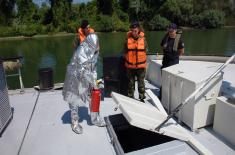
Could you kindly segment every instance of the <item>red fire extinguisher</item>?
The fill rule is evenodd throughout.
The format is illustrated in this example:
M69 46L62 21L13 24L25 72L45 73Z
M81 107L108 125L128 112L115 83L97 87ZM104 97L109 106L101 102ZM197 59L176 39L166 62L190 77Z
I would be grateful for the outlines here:
M93 89L91 93L91 112L99 112L100 102L101 93L99 89Z

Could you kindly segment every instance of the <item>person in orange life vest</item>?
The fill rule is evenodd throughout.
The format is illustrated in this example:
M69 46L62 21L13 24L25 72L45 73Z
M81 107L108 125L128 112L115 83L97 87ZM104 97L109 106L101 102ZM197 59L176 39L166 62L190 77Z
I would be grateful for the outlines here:
M128 82L128 89L127 96L133 98L134 98L135 84L135 78L137 78L138 86L139 97L140 101L144 102L145 96L145 85L144 80L146 72L146 62L147 58L146 53L148 48L147 47L147 43L145 38L144 33L140 26L138 22L133 22L130 27L130 31L127 34L127 40L125 44L125 65L127 74Z
M73 45L75 49L79 46L81 42L82 42L87 38L85 37L91 33L94 33L95 32L94 29L91 28L89 24L88 20L82 20L80 28L77 29L77 34L74 41Z

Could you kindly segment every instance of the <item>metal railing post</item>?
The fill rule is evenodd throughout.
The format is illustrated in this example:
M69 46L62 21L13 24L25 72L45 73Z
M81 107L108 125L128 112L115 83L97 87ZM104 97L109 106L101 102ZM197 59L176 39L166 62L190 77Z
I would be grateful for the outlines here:
M21 70L22 69L18 68L19 78L21 91L20 89L21 94L22 93L24 93L24 86L22 78Z

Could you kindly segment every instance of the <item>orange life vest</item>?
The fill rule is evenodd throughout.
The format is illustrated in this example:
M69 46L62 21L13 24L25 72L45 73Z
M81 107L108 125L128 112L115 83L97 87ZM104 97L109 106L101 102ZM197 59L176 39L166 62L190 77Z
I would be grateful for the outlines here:
M127 47L128 51L125 54L125 66L128 68L138 69L139 68L146 68L146 59L147 59L145 46L145 42L144 33L142 32L140 32L139 37L136 41L132 36L131 32L128 32L127 37Z
M86 36L83 31L82 28L79 28L78 31L78 36L80 40L80 43L84 41L86 38ZM89 29L89 33L94 33L94 29L90 28Z

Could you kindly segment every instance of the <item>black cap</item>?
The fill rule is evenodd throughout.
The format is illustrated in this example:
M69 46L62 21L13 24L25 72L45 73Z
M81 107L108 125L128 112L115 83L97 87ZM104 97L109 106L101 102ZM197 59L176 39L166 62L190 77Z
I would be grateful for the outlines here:
M168 29L172 29L176 30L177 29L177 25L175 23L171 23L168 27Z
M130 28L136 28L140 27L140 25L138 21L133 21L130 26Z
M89 24L88 20L82 20L81 24L81 28L84 29L89 25Z

